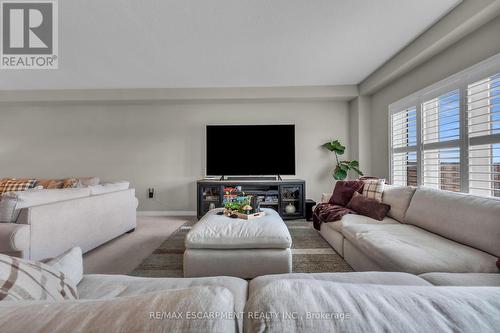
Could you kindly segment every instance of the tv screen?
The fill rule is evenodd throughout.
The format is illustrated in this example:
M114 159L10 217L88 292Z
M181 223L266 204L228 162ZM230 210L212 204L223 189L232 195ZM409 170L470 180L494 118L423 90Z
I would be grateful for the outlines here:
M208 125L206 132L206 175L295 175L295 125Z

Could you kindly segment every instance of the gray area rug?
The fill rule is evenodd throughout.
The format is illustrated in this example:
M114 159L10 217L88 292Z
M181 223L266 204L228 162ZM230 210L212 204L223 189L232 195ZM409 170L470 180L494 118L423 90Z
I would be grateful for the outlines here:
M304 220L293 220L291 221L285 221L292 237L293 272L309 273L318 272L345 272L352 271L352 268L345 262L341 256L337 254L312 226L312 223ZM192 226L197 222L194 216L191 221L187 222L177 230L133 271L130 275L145 277L183 277L183 254L185 249L184 242L186 236Z

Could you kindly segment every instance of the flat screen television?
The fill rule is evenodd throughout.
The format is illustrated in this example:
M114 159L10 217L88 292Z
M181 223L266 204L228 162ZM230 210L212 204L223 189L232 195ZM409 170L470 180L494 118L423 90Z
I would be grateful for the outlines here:
M283 175L295 175L295 125L208 125L206 129L206 173L211 176L222 175L238 176Z

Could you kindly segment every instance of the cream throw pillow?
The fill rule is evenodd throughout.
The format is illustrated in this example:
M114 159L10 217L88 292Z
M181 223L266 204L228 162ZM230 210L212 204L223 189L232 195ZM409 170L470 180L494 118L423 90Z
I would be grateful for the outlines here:
M74 300L78 299L76 285L61 272L43 263L39 262L31 261L0 254L0 301L22 301L26 300L43 301L53 301Z
M374 199L380 201L382 201L382 195L384 191L385 183L385 179L366 179L368 180L364 180L363 195L365 197Z
M75 286L79 284L83 277L83 269L82 250L78 247L74 247L55 258L47 259L42 262L61 272L70 280L73 282Z

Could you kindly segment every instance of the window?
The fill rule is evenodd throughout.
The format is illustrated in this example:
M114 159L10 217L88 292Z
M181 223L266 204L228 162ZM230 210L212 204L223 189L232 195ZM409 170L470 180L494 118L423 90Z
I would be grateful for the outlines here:
M486 61L395 103L390 105L390 177L393 184L404 185L422 185L444 190L467 192L479 195L500 197L500 54Z
M500 73L468 85L467 92L467 99L468 103L467 114L468 125L469 147L468 157L469 163L469 192L475 194L500 197Z
M422 106L422 114L423 118L422 125L423 133L422 137L423 149L423 185L435 188L456 191L460 191L460 111L460 95L458 89L452 91L424 102Z
M393 183L401 185L416 185L417 183L416 153L417 145L417 124L416 107L412 107L405 110L392 114L391 118L392 130L392 146L395 151L392 161L391 168L393 172Z

